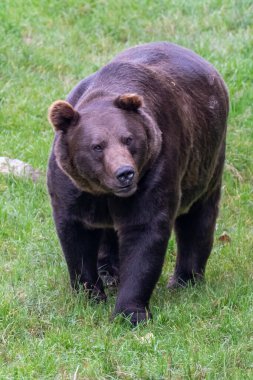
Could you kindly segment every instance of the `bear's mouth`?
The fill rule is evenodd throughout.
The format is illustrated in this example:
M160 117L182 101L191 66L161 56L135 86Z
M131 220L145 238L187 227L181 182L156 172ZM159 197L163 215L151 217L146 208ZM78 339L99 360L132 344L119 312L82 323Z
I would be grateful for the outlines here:
M126 185L128 186L121 187L116 190L114 190L114 194L119 197L128 197L134 194L137 188L137 186L136 184L132 184L130 185Z

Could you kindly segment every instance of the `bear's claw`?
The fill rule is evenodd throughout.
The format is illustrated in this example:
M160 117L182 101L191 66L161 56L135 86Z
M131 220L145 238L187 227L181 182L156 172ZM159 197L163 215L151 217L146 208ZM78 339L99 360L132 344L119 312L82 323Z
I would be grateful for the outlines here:
M193 274L185 276L181 275L182 276L176 275L175 274L171 276L167 285L167 288L174 290L172 289L184 288L188 286L189 284L194 285L203 281L204 281L204 276L199 274Z
M132 325L135 326L140 323L142 322L146 322L150 319L152 319L152 315L150 311L148 309L144 308L136 308L138 309L130 308L125 308L124 310L120 311L116 310L112 316L113 318L118 315L122 315L123 317L128 318Z

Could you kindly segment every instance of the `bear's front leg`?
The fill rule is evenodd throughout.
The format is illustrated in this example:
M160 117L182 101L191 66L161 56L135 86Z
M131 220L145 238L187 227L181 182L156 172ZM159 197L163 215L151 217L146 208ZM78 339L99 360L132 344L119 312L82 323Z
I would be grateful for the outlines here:
M70 281L73 288L77 290L82 286L89 294L89 296L99 301L105 300L106 298L104 291L102 282L98 275L97 268L97 258L101 234L101 230L91 230L85 229L82 223L59 215L55 215L55 222L59 239L63 250L68 267L70 277Z
M120 228L118 232L119 236L120 254L120 284L114 315L121 313L126 316L130 316L130 320L134 325L151 317L149 309L149 301L153 290L161 273L162 268L167 245L170 233L170 224L167 220L163 221L158 217L154 217L151 223L137 226L131 226Z

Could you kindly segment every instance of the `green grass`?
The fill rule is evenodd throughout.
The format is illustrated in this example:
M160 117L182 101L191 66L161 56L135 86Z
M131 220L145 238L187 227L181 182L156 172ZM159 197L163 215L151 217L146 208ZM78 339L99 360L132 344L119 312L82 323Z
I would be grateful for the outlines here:
M175 263L175 244L173 238L169 245L166 264L151 301L154 321L132 329L127 321L109 321L115 300L115 293L111 294L106 305L96 305L87 301L83 295L74 295L70 290L66 266L55 233L44 177L39 183L8 177L0 176L0 379L253 379L253 371L253 152L253 10L252 1L219 0L125 1L93 1L5 0L0 5L0 155L24 160L45 172L53 134L46 117L47 109L51 102L66 95L80 79L96 70L124 48L138 43L159 40L169 40L192 49L212 62L222 74L229 88L231 100L227 150L227 168L224 175L223 194L213 252L209 261L204 285L173 292L166 290L166 283ZM231 236L231 243L224 245L217 239L224 230Z

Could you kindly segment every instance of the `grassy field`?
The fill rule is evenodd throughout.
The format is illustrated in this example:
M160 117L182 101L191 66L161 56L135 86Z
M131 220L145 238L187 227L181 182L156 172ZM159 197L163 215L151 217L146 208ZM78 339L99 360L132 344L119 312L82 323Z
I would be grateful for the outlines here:
M0 379L253 379L253 162L253 6L251 0L177 0L153 2L149 0L129 1L33 0L3 0L0 6L0 155L24 160L43 172L43 178L38 183L0 175ZM227 82L231 99L226 166L220 215L217 226L214 248L208 265L205 285L172 292L166 290L166 283L175 263L175 244L173 238L169 245L165 267L151 301L154 321L133 329L128 322L116 321L112 323L109 319L115 300L113 291L106 305L94 305L82 295L74 296L69 286L67 269L55 233L45 182L45 173L53 132L47 121L47 107L56 99L63 98L81 78L93 72L124 48L139 43L158 40L168 40L191 48L214 64ZM232 241L226 245L219 241L219 237L225 230Z

